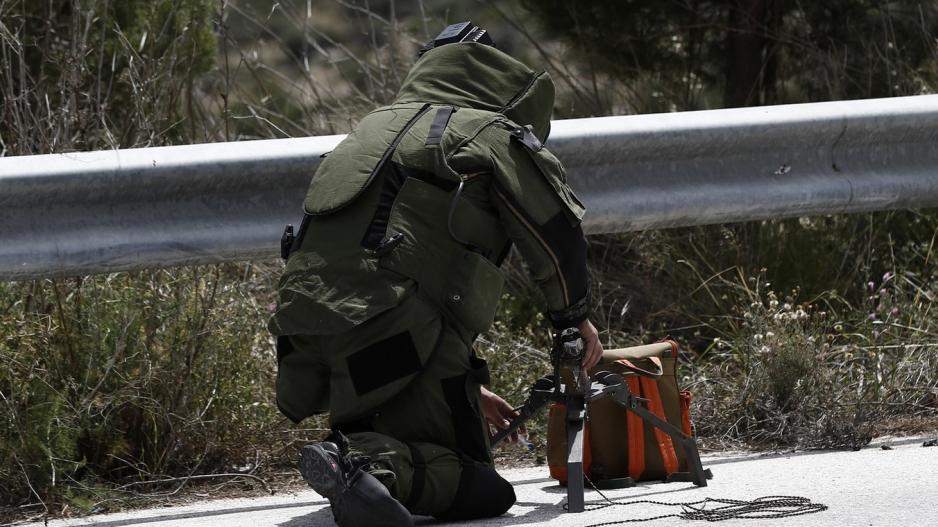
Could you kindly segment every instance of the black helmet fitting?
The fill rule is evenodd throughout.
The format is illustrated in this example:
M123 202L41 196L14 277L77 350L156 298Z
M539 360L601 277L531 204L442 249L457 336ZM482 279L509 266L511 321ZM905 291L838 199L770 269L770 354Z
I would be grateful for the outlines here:
M495 47L495 43L487 31L475 25L470 21L466 21L448 26L434 39L426 43L418 52L418 58L428 51L437 47L451 43L462 42L474 42Z

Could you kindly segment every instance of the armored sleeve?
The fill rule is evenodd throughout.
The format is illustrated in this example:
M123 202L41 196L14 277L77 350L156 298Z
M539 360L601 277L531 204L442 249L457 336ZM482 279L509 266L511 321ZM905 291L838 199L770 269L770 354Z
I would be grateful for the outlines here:
M588 317L590 305L590 288L586 261L587 243L580 224L586 210L568 186L562 165L538 140L531 130L504 120L482 129L469 146L488 156L493 174L490 197L507 232L527 264L530 272L546 298L548 316L553 326L559 329L574 326Z

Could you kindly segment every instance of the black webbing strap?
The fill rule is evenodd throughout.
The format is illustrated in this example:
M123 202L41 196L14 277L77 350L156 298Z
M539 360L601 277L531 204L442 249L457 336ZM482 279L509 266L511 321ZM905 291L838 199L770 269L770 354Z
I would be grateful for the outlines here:
M431 103L425 103L420 109L404 126L392 141L373 170L371 176L372 177L377 174L392 155L403 139L406 134L413 126L431 107Z
M386 220L384 225L376 225L374 217L361 243L362 247L375 254L380 255L391 249L403 239L400 235L394 240L386 240L384 236L386 232ZM426 103L420 109L403 127L394 138L387 148L379 161L373 169L369 178L369 182L383 169L407 133L413 126L431 107L431 103ZM387 211L376 211L376 218L384 217L389 211L388 196L392 203L403 182L399 177L394 181L384 180L381 203L388 209Z
M392 161L386 164L381 173L381 188L378 202L374 213L361 242L361 246L375 255L380 256L391 249L403 240L402 236L387 238L388 223L393 205L406 179L406 175L400 169L400 165Z
M439 108L433 120L426 140L425 145L436 145L440 144L445 129L451 116L457 109L448 105L443 107Z
M407 500L402 503L409 511L416 505L423 493L426 482L426 463L425 459L418 449L411 444L407 444L412 457L413 473L410 492Z

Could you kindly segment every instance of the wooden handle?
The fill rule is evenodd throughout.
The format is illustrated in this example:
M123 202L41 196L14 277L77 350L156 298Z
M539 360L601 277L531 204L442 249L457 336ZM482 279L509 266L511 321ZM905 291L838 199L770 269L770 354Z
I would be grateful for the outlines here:
M623 366L633 373L647 377L656 378L663 375L663 366L659 357L650 357L644 360L652 364L656 368L652 369L644 368L637 366L629 359L620 359L614 362Z
M662 342L632 347L609 349L603 351L601 362L611 362L622 359L628 360L667 356L673 356L676 346L672 346L671 340Z

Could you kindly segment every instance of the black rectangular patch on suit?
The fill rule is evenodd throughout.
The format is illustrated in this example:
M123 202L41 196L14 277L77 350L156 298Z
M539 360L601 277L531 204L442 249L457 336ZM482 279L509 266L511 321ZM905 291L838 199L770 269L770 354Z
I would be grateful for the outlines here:
M419 372L421 368L421 361L409 332L405 331L373 344L350 355L346 360L350 377L356 394L360 396L407 376Z

